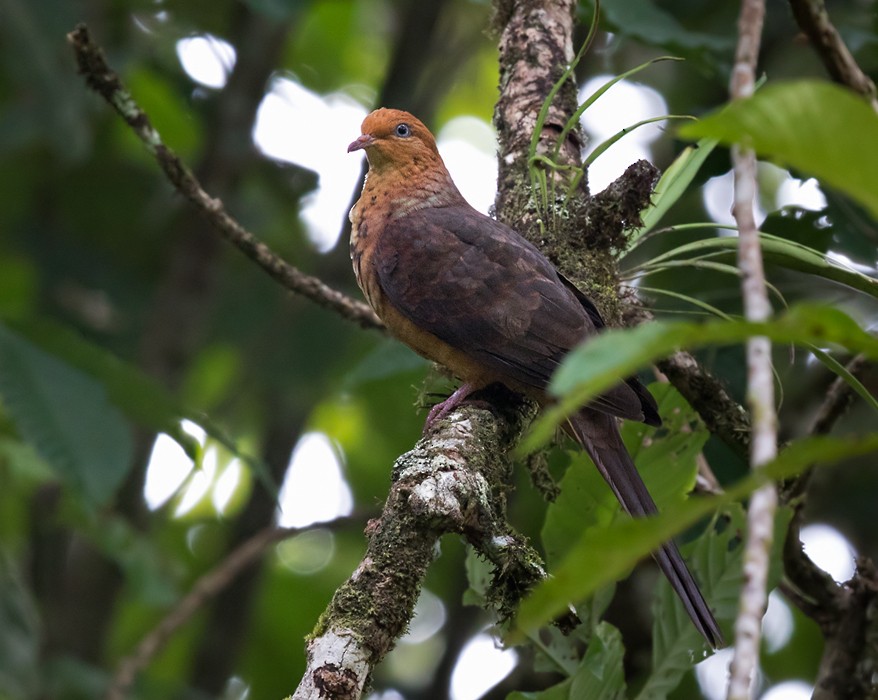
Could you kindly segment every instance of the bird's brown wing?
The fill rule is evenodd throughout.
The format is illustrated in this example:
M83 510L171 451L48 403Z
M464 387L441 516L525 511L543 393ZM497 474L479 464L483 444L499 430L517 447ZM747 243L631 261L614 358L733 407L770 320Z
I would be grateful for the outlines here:
M424 208L388 223L376 243L372 259L384 295L395 308L415 324L480 362L490 371L542 392L564 356L583 339L594 334L603 324L592 303L567 286L547 259L533 246L513 230L467 206ZM632 379L595 400L593 408L621 417L655 422L659 419L650 395Z

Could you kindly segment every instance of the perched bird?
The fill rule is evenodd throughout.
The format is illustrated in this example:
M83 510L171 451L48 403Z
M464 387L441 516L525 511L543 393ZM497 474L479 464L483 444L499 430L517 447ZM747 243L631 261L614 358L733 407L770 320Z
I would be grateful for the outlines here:
M350 251L356 278L366 298L392 334L425 357L446 366L464 384L429 413L427 426L461 403L471 392L497 381L544 404L550 402L545 390L552 374L567 353L585 339L599 332L605 326L595 305L557 270L534 246L509 227L476 211L467 203L451 179L429 130L410 113L380 108L364 118L361 135L349 145L348 152L364 150L370 166L361 195L349 214L352 224ZM626 511L634 516L652 515L658 511L622 442L616 418L640 420L657 427L661 422L654 399L636 378L629 378L595 400L569 419L568 431L588 453ZM714 648L722 644L722 635L715 619L673 541L653 554L699 631Z

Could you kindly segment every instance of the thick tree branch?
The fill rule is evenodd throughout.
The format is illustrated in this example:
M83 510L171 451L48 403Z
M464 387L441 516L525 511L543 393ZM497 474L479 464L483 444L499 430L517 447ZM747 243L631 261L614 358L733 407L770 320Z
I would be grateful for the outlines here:
M510 615L520 598L545 576L538 554L505 522L505 485L509 483L511 464L506 450L530 419L530 410L520 411L512 402L512 410L501 415L469 404L455 410L409 452L399 457L394 466L391 489L381 516L366 527L369 543L364 558L349 580L338 589L308 644L307 669L293 698L297 700L324 698L360 699L374 666L384 658L407 628L438 539L446 533L459 533L484 557L496 565L490 598L501 617ZM508 396L496 405L509 406Z
M873 108L878 112L878 97L875 84L861 69L847 47L830 19L823 0L790 0L790 5L794 16L801 30L805 33L833 80L847 86L867 99Z
M110 69L99 46L94 43L85 25L78 25L67 37L75 52L80 73L85 77L87 85L112 105L156 159L163 172L176 189L190 201L216 228L218 232L277 281L292 292L299 294L365 328L384 328L368 305L331 288L317 278L306 274L281 259L229 214L221 201L208 195L192 173L172 150L166 146L146 115L124 86L116 73Z
M735 647L730 669L728 700L748 700L753 676L758 666L762 619L767 603L767 581L778 493L772 483L755 491L751 498L747 518L748 528L744 552L744 578L735 625ZM732 149L734 180L734 199L733 212L739 231L738 265L742 273L742 292L745 317L752 321L766 321L771 317L754 208L757 195L756 158L752 150L737 146ZM771 343L767 337L753 337L747 342L747 400L752 420L750 459L751 467L756 470L777 456L777 421L774 403L774 381L771 359ZM738 43L732 74L730 93L733 100L749 97L754 89L755 75L765 11L764 0L743 0L738 25Z
M878 601L878 573L872 563L864 559L859 560L854 577L844 584L838 584L831 576L815 565L803 550L800 535L808 487L812 470L808 470L784 487L782 494L785 502L793 507L793 516L787 533L783 555L787 581L783 585L784 594L820 626L826 641L815 685L814 699L833 700L838 698L869 697L874 690L872 670L878 659L878 624L875 612ZM850 404L854 389L838 376L828 389L825 399L812 420L810 434L827 435ZM856 356L845 367L855 378L862 374L869 365L863 356Z

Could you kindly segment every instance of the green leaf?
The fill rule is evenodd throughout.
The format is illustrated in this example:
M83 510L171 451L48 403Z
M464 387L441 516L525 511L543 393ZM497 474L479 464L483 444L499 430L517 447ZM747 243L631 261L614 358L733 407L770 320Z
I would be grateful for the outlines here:
M706 50L718 53L730 50L733 45L731 38L694 31L689 27L684 26L674 15L649 0L616 0L602 4L602 18L607 25L617 33L638 39L648 45L665 47L670 50L702 53Z
M201 413L185 406L158 382L135 367L87 340L64 326L42 319L8 320L7 325L46 351L88 374L102 385L111 401L133 420L168 435L176 441L198 465L201 460L201 446L193 437L181 429L181 420L188 419L203 427L209 436L247 464L254 472L268 492L277 498L278 489L266 464L243 450L216 424Z
M0 549L0 698L30 698L40 696L40 662L41 634L39 616L27 587L23 582L13 557Z
M130 468L133 448L130 427L116 408L110 404L104 388L90 377L42 350L4 326L0 324L0 395L23 436L38 450L60 477L78 489L92 505L103 505L109 501Z
M693 488L697 471L696 457L708 438L708 432L680 394L668 383L653 383L649 388L659 406L659 412L664 418L664 425L659 430L630 420L623 427L623 437L627 448L653 497L660 509L682 501ZM617 500L598 471L584 453L578 452L560 483L561 495L548 507L541 537L549 568L558 564L587 528L607 527L616 517L623 516Z
M746 531L746 514L741 504L732 504L717 515L701 537L689 547L684 547L683 552L718 620L729 624L737 613L741 582L743 578L742 560L743 550L742 533ZM663 576L659 582L654 603L653 648L652 670L636 700L662 700L677 687L685 674L691 670L693 662L692 650L705 646L702 638L694 627L675 593ZM792 511L782 507L776 513L771 562L778 562ZM769 571L768 590L775 588L781 574L780 566L772 565Z
M669 120L691 120L695 118L689 115L663 115L644 119L623 128L597 145L593 151L583 160L583 167L587 168L597 160L601 155L622 138L643 126L660 121Z
M516 625L518 635L534 634L539 627L561 613L571 601L581 600L623 575L638 561L657 549L662 544L722 506L738 501L766 482L792 477L812 465L828 463L878 451L878 433L865 436L838 438L820 437L810 438L790 445L773 461L736 483L721 495L690 500L667 509L664 513L654 517L619 521L607 528L594 528L584 532L577 543L551 577L539 584L521 606Z
M671 56L661 56L647 61L612 78L603 84L582 102L568 120L560 133L552 156L553 160L558 157L561 147L570 131L578 125L583 114L604 94L615 84L632 76L661 61L680 61L682 58Z
M760 245L764 259L768 262L790 269L815 275L844 284L852 288L878 298L878 280L839 263L826 254L800 243L766 233L760 233ZM688 255L698 255L710 251L716 251L724 257L732 257L736 255L739 243L736 237L715 237L696 241L682 245L659 255L638 268L648 270L660 266L665 262ZM711 223L710 228L723 228L727 230L736 230L733 226L723 227ZM685 230L686 227L676 227L675 230Z
M740 144L753 148L760 156L815 176L823 182L840 190L869 209L874 217L878 217L878 117L865 101L848 90L828 82L803 80L767 86L749 98L735 101L697 123L682 127L679 132L682 137L691 139L714 138L727 145Z
M586 651L573 676L559 684L541 692L529 693L516 692L509 695L507 700L616 700L624 697L625 687L623 664L624 649L619 631L607 623L603 622L597 626Z
M656 185L650 204L641 214L641 227L632 232L628 237L629 250L635 247L638 241L655 226L673 205L680 199L694 179L704 162L719 142L712 139L702 139L696 145L685 148L669 167L664 172Z
M466 554L465 564L468 586L463 595L463 604L468 605L482 607L486 606L494 570L492 564L479 556L474 547L468 546Z
M593 700L613 700L624 697L625 685L623 665L624 650L620 632L608 623L603 622L597 626L579 669L572 682L570 696L572 700L579 698Z
M530 453L553 436L556 426L579 407L642 367L681 348L693 349L715 344L720 345L738 343L751 336L766 336L773 341L825 347L829 344L838 344L854 352L862 352L870 357L878 357L878 340L860 328L854 320L838 309L801 303L769 322L757 323L740 320L714 320L702 323L658 321L627 329L611 329L589 340L572 351L555 374L550 385L550 392L561 399L537 420L519 447L519 452Z
M548 626L537 635L528 639L534 648L534 668L536 672L560 673L567 677L572 677L576 672L582 657L582 651L589 641L591 633L591 625L588 616L588 610L579 605L577 613L582 623L571 632L566 633L554 626Z

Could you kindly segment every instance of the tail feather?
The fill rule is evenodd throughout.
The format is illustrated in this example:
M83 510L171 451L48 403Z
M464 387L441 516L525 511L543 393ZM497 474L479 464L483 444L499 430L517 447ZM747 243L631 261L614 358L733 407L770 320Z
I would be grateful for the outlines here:
M623 443L615 418L591 409L584 409L581 413L570 418L570 428L575 438L590 456L625 510L634 517L641 517L657 514L657 508ZM712 647L717 648L724 645L721 631L693 576L687 567L675 543L671 541L663 545L653 556L683 604L694 625Z

